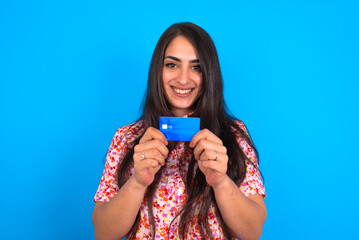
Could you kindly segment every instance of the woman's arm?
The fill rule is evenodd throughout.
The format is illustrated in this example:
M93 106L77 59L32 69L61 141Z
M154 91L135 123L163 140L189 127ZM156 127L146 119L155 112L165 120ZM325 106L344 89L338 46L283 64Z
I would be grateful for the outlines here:
M215 186L212 186L215 194L216 201L224 221L236 236L244 240L251 239L259 239L262 233L262 229L267 215L265 204L262 196L257 193L248 197L245 196L231 179L227 175L223 180L223 181Z
M149 127L141 139L138 145L134 146L134 153L133 157L134 163L134 170L133 174L110 201L106 203L102 202L96 202L93 212L92 218L95 229L95 237L99 240L106 239L110 240L115 239L120 239L129 233L134 223L142 202L147 187L153 182L155 174L163 166L168 155L168 150L166 146L168 143L164 135L159 130Z
M223 145L222 141L214 134L207 129L203 129L194 136L189 146L194 148L194 156L198 161L198 165L200 169L205 175L207 183L213 188L216 201L222 216L225 223L236 236L244 240L251 239L259 239L261 235L264 222L266 218L266 210L262 195L257 194L247 197L243 194L235 183L226 175L228 159L227 150Z
M134 177L130 177L128 181L124 184L117 194L108 202L96 202L93 212L92 216L92 220L95 228L95 237L97 240L108 239L120 239L126 235L130 230L134 223L140 207L142 201L145 193L146 187L141 185L137 183Z

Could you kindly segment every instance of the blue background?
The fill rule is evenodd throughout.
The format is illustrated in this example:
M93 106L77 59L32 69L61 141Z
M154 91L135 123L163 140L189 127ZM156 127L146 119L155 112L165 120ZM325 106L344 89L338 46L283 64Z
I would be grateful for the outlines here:
M145 88L150 59L156 43L162 32L174 22L191 21L201 26L209 32L218 48L225 84L225 96L230 108L236 116L245 122L260 153L262 170L268 196L266 200L268 216L261 239L359 239L357 171L358 167L357 141L358 129L359 31L359 4L355 1L224 1L220 3L208 1L169 1L158 3L147 1L124 2L120 1L2 1L0 3L0 102L1 106L0 143L0 181L1 185L0 210L0 239L93 239L92 213L94 196L104 167L104 157L116 129L135 120Z

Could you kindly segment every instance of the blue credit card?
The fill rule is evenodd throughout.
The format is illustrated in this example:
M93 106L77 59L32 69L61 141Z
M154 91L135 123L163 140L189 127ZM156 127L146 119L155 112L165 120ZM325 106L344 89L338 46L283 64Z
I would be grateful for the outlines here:
M164 134L168 141L191 141L192 137L200 130L200 118L186 117L160 117L159 120L159 130Z

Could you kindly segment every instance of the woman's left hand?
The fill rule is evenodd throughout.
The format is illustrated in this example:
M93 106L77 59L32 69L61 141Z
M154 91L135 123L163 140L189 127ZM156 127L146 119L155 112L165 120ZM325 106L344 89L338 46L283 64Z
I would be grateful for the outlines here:
M193 136L192 140L189 146L194 148L194 155L196 160L198 160L198 166L205 176L207 182L210 186L214 187L220 184L224 180L226 176L228 159L227 150L220 139L213 133L207 129L203 129Z

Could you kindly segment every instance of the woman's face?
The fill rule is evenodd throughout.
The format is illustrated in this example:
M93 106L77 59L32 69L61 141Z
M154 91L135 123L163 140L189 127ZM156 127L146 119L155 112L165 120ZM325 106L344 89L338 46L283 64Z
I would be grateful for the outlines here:
M173 39L168 46L165 52L164 62L162 76L163 85L166 98L170 104L172 113L178 117L182 117L192 111L192 106L201 93L202 83L202 76L201 69L196 50L192 44L185 37L180 35Z

